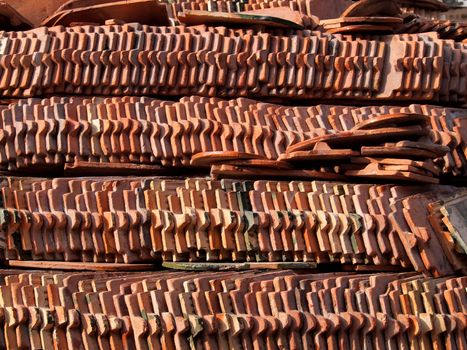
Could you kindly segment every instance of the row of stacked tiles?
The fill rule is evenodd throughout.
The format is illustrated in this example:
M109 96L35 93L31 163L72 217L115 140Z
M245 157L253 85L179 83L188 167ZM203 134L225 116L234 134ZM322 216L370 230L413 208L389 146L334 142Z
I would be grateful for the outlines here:
M466 349L467 278L427 279L413 273L368 275L342 274L298 275L290 271L262 273L191 273L168 272L127 274L123 273L66 273L3 271L4 282L0 289L1 298L0 319L0 347L10 349L201 349L394 349L407 348Z
M354 40L308 32L287 36L278 36L267 34L229 36L210 32L175 34L160 33L158 27L136 26L108 26L92 27L50 28L41 36L40 31L4 33L2 41L0 88L2 95L23 97L62 93L75 93L117 95L139 94L186 95L192 94L227 97L246 96L299 98L388 99L446 101L463 105L467 97L466 66L461 64L467 55L465 45L427 35L398 35L385 37L384 41L368 40Z
M413 105L406 107L350 107L321 105L313 107L288 107L258 102L242 98L227 101L213 98L192 97L183 97L179 102L165 101L143 97L101 98L85 98L73 97L23 100L1 107L0 132L0 168L12 171L39 170L46 165L63 170L66 164L82 161L109 163L131 163L143 165L190 166L192 156L200 152L231 151L250 154L270 160L277 160L290 145L317 136L338 131L349 131L359 123L383 114L406 113L424 114L430 117L430 136L435 143L449 147L452 151L434 161L444 174L459 176L465 175L467 170L466 123L466 110L423 105Z
M2 157L1 165L12 163L9 170L20 169L30 166L45 164L63 165L64 162L72 162L76 159L103 162L131 162L143 164L182 165L189 166L192 155L200 152L230 150L255 154L275 159L283 153L292 140L300 141L316 133L306 132L288 131L286 127L270 129L265 125L261 126L250 116L250 122L242 123L241 116L243 109L234 102L229 111L236 120L217 120L205 115L214 109L221 111L220 106L193 102L177 103L156 100L131 103L91 103L85 100L73 99L61 104L49 100L13 105L2 111L5 148Z
M166 180L151 178L92 178L47 180L20 178L4 178L1 190L3 208L0 212L2 233L6 246L4 252L4 259L77 261L92 262L203 261L310 261L321 263L341 263L349 265L391 265L414 268L427 274L444 275L465 269L464 265L446 258L444 250L448 245L441 242L448 239L443 232L433 230L428 218L426 199L429 203L459 195L459 188L444 186L407 187L384 185L354 185L331 182L279 182L257 181L253 182L229 180L213 181L204 179Z

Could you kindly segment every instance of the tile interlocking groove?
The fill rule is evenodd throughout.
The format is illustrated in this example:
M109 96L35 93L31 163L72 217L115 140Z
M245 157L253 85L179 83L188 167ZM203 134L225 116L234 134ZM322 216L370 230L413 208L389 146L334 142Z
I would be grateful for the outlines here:
M70 0L51 13L47 1L0 4L0 119L0 265L0 349L152 349L352 349L356 350L415 349L467 350L467 187L461 187L467 176L467 25L439 19L447 6L436 0L271 0L174 0L148 1ZM9 32L17 24L35 29ZM209 26L210 21L226 18L222 26ZM190 16L203 24L189 27ZM45 10L48 18L37 18Z

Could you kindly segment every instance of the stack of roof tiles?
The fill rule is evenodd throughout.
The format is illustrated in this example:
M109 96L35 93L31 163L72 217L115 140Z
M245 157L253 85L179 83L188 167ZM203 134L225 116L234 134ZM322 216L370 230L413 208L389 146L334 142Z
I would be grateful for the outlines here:
M467 349L467 189L464 185L467 174L467 49L464 26L429 19L445 8L434 0L419 1L416 7L435 12L411 11L411 1L363 0L343 11L350 2L343 0L327 12L313 0L231 1L70 0L31 31L0 31L0 261L7 269L0 271L0 348L13 349L384 349ZM219 18L236 19L224 27L183 25L188 10L224 12ZM1 14L19 16L5 4ZM17 22L11 16L2 28Z
M338 263L346 265L392 265L398 267L412 267L421 272L445 275L464 268L461 262L466 252L456 252L449 248L454 238L461 246L466 243L465 239L437 230L445 225L457 226L456 217L447 213L442 225L430 220L427 211L444 198L462 203L467 195L450 186L435 187L353 184L320 181L302 182L211 180L191 178L184 180L164 180L152 178L127 178L99 178L39 180L28 178L10 178L2 184L1 192L4 209L0 211L5 247L3 254L5 259L100 262L123 262L128 263L166 261L212 262L217 261L268 261L272 262L293 261L315 262L321 264ZM440 253L445 249L457 259L450 260Z
M239 348L352 349L374 348L379 349L419 348L463 349L466 345L465 278L447 278L439 281L429 280L415 273L381 274L374 276L336 273L316 274L296 274L290 271L257 273L253 272L209 273L181 273L177 272L153 273L103 273L93 274L52 272L4 271L1 290L2 302L0 317L3 346L10 349L28 348L107 349L111 348L148 349L214 349Z
M142 171L162 174L181 167L188 171L213 167L213 173L218 175L229 166L241 167L245 172L252 167L266 175L309 178L344 179L346 175L357 176L372 176L353 172L360 167L356 164L377 163L397 165L414 165L423 171L404 177L435 184L441 171L444 176L464 176L466 169L466 160L464 128L466 120L462 109L417 105L405 107L381 107L363 108L323 105L311 107L286 107L243 99L229 100L211 99L192 96L182 98L179 102L167 101L144 97L104 98L72 98L28 99L1 108L2 132L0 158L0 167L11 172L71 173L82 168L83 174L98 174L101 166L106 165L106 172L124 174L129 171ZM382 161L395 157L405 159L393 164ZM398 178L399 174L379 173L387 178ZM260 172L254 172L247 177L261 177ZM344 165L350 161L354 163L350 169ZM281 173L280 169L289 169L288 173ZM404 170L393 167L385 170ZM322 160L330 161L323 167Z
M27 32L8 32L1 35L0 94L5 97L29 97L47 94L150 95L176 96L193 94L212 97L271 97L297 99L341 99L386 101L390 100L444 102L465 105L467 96L465 72L463 60L467 52L463 44L415 34L388 36L378 40L354 40L344 37L317 33L305 30L286 36L220 28L156 27L133 24L121 25L41 28Z

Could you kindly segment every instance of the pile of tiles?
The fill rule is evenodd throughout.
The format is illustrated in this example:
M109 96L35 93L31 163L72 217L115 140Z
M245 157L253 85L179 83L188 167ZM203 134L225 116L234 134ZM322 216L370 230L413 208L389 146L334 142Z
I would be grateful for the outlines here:
M467 87L462 59L466 54L465 45L424 35L397 35L378 40L363 39L359 40L307 31L297 32L288 36L249 33L221 28L215 32L201 28L179 27L157 27L134 24L128 25L89 26L41 28L32 31L3 33L0 66L0 94L5 97L25 97L64 93L110 95L152 94L161 95L192 95L227 97L276 97L302 99L405 100L427 100L462 105L466 103Z
M355 2L350 6L337 18L321 21L320 23L327 32L332 34L341 33L378 33L380 32L384 34L393 33L397 28L401 26L402 21L401 14L401 9L396 0L388 0L384 1L378 0L362 0Z
M333 130L338 132L349 131L356 128L360 124L370 123L384 115L396 115L401 114L422 115L429 116L430 138L435 144L444 146L450 148L451 151L441 158L434 159L435 164L442 169L442 173L446 175L452 175L460 177L467 175L467 150L465 141L467 136L465 132L467 125L467 115L465 109L457 108L450 108L428 105L419 105L413 104L405 107L387 106L357 107L343 106L330 106L322 105L310 108L306 110L315 112L317 122L327 130ZM286 113L289 109L285 109ZM412 155L416 152L412 151Z
M327 134L311 138L288 147L285 155L281 156L279 160L297 163L300 167L304 167L304 162L318 163L322 161L334 161L340 170L346 175L351 176L382 177L396 179L411 179L419 182L438 183L438 179L434 177L440 174L431 159L443 156L449 151L448 147L436 144L428 138L429 130L427 126L429 118L423 115L401 113L378 116L358 124L350 131ZM390 139L391 143L383 143ZM349 160L353 163L346 164Z
M0 32L0 260L7 269L0 271L0 349L366 349L467 349L467 187L461 187L467 176L467 48L463 29L423 18L424 26L406 20L417 16L403 13L395 0L363 0L345 10L345 0L230 0L221 2L208 0L119 1L115 6L107 0L71 0L42 23L52 23L69 14L69 21L81 20L79 12L93 14L72 25L35 28L29 31ZM270 17L287 7L307 29L272 28L250 21L245 28L182 26L177 15L188 10L231 12L265 9ZM347 36L310 30L317 19L344 17L327 23L340 29L353 21L364 27L370 22L385 27L380 17L389 12L391 30L415 31L411 34L376 35L377 31ZM444 8L433 0L422 0L417 5L438 12ZM106 16L102 8L112 8L112 16L123 9L122 18ZM126 19L140 16L142 23L122 23ZM157 21L169 21L172 26L156 26ZM162 11L141 11L147 5ZM399 0L405 8L414 2Z
M321 24L326 32L332 34L354 34L371 33L373 34L378 33L385 34L397 32L406 32L399 30L403 22L401 18L397 17L344 17L333 19L320 21Z
M429 187L355 184L316 181L312 182L299 182L212 180L189 178L184 180L147 178L108 178L100 178L43 180L28 178L5 178L1 190L2 208L0 214L5 259L132 263L167 261L213 262L218 261L271 261L309 261L321 264L335 263L353 265L389 265L414 268L427 274L446 275L465 268L461 262L467 252L460 250L456 255L448 247L453 240L431 226L428 209L431 203L437 203L441 200L465 200L466 196L458 197L458 188L446 186ZM460 230L465 229L455 220L450 221L448 216L443 225L437 225L436 229L447 224ZM444 248L457 258L450 261L441 253ZM460 247L465 247L467 240L463 237L455 237Z
M365 275L319 274L296 274L290 271L271 273L165 273L84 273L7 271L2 272L0 311L0 347L11 349L125 349L276 349L390 349L411 348L462 349L466 347L466 294L467 280L463 278L426 279L414 273Z
M91 2L85 2L78 0L72 0L66 2L41 22L42 26L66 25L87 23L95 25L106 23L105 12L108 21L128 23L134 21L144 24L155 25L171 25L176 26L183 23L184 12L197 11L222 13L227 14L236 14L240 12L259 11L264 11L272 15L278 14L285 9L295 12L300 18L305 28L312 28L315 19L321 16L329 17L340 13L350 4L352 0L332 0L330 6L324 6L317 0L275 0L271 1L241 0L216 1L210 0L170 1L166 0L154 2L150 0L117 0L113 1L99 0Z
M435 17L430 14L423 13L417 14L407 8L403 9L398 5L396 1L365 0L355 1L352 6L348 7L338 18L329 19L320 21L323 30L331 34L350 34L355 38L370 34L380 33L384 34L397 33L418 33L435 32L442 39L451 39L457 41L461 41L467 38L467 23L457 23ZM435 0L434 8L439 4L443 5L438 0ZM417 2L418 5L424 6L423 2Z

